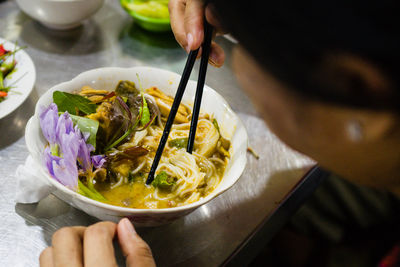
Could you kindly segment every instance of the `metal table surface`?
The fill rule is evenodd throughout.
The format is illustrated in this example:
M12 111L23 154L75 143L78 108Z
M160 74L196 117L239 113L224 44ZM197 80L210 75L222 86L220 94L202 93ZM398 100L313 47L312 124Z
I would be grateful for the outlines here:
M177 44L172 34L157 34L146 32L136 26L132 18L125 13L119 5L119 1L109 0L94 16L84 22L82 26L73 30L61 32L48 29L33 20L21 12L14 1L0 2L0 36L26 47L25 51L31 56L36 67L37 75L36 83L33 91L21 107L0 121L0 223L0 266L38 266L38 257L41 251L51 243L51 235L62 226L89 225L96 222L96 219L66 204L52 195L36 204L19 204L14 202L15 186L15 171L18 165L23 163L28 155L24 137L24 128L27 121L32 114L38 97L55 84L69 80L85 70L106 66L130 67L140 65L156 66L181 73L186 59L186 54ZM268 129L257 113L247 97L237 84L231 69L231 54L234 44L225 38L216 38L226 51L227 57L225 66L218 69L209 67L206 83L224 96L235 112L239 114L248 131L250 144L261 157L257 160L249 153L247 167L238 182L229 190L192 213L168 225L152 228L141 228L137 230L149 244L159 266L218 266L225 262L257 229L279 205L279 204L298 183L314 163L311 159L293 151L280 142ZM121 253L117 250L117 256L120 266L124 265ZM191 77L198 77L198 63Z

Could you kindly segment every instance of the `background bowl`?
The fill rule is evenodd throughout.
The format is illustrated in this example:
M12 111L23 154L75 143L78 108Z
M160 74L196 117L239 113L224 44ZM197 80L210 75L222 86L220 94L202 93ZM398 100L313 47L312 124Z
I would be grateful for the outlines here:
M0 119L6 116L18 108L19 106L23 104L26 99L30 94L34 86L36 78L36 71L35 66L32 60L28 54L24 50L20 50L15 53L15 60L18 62L13 72L9 75L8 75L4 81L5 86L12 86L8 96L0 103ZM0 44L3 44L5 49L13 51L19 48L16 44L6 40L0 37Z
M22 11L31 17L49 28L62 30L74 28L80 25L83 20L87 19L97 11L103 4L105 0L15 0Z
M169 71L148 67L118 68L112 67L110 68L100 68L84 72L70 81L56 85L40 97L36 105L35 112L27 124L25 135L28 150L39 168L43 179L54 188L53 194L73 206L101 220L119 221L122 217L128 217L137 226L153 226L168 223L195 210L195 209L208 202L234 185L241 175L246 165L246 154L248 138L244 125L222 97L214 90L207 86L204 87L201 109L215 116L219 123L223 135L233 142L230 150L231 158L221 182L217 188L205 198L185 206L155 210L126 208L98 202L81 195L67 188L50 177L42 162L42 156L44 148L47 143L42 134L39 123L39 107L48 106L52 101L52 95L55 90L71 92L80 88L84 85L88 85L96 89L104 89L113 90L120 80L130 80L138 84L137 73L144 89L155 86L169 95L174 96L180 80L180 75ZM196 81L189 81L183 99L184 103L193 103L196 87Z
M156 32L162 32L171 31L170 20L169 18L155 18L141 15L127 7L127 4L131 2L133 0L120 0L121 5L126 12L132 16L137 24L143 28L149 31Z

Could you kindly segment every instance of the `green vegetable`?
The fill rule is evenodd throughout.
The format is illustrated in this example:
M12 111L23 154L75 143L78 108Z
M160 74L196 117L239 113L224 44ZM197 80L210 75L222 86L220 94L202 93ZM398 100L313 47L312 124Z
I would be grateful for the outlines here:
M145 126L146 124L150 122L150 111L148 107L147 102L145 99L144 94L142 94L143 104L139 109L139 113L142 114L140 121L141 121L141 126ZM143 108L143 113L142 111Z
M168 3L168 0L134 0L133 2L124 4L124 7L139 14L143 16L155 18L169 19Z
M217 130L220 135L220 130L217 120L214 118L212 122L213 122L213 124Z
M3 74L4 73L0 72L0 89L1 91L4 87L4 81Z
M169 146L174 147L176 147L180 149L181 148L186 148L188 144L188 138L184 137L186 138L180 138L174 139L168 142Z
M96 190L94 188L90 189L87 187L78 179L78 193L82 195L86 196L94 200L102 202L106 201L107 199Z
M136 96L139 94L139 90L136 87L134 82L126 80L124 80L119 82L115 90L116 95L123 97Z
M155 178L152 183L153 186L155 187L159 187L165 189L167 189L173 185L177 182L164 171L161 171Z
M3 62L0 66L0 72L4 75L2 76L7 77L7 75L8 75L14 70L16 65L16 61L11 61L13 62Z
M137 76L140 89L142 97L142 105L143 106L139 107L139 114L143 114L141 116L141 126L145 126L146 124L150 122L150 110L149 110L147 102L144 96L143 89L138 73L136 73L136 77ZM142 111L143 109L143 113Z
M84 117L73 115L70 114L72 120L75 125L77 125L81 132L90 134L88 139L87 142L92 145L95 149L96 147L96 137L99 125L99 122L96 120L94 120Z
M89 115L87 114L95 113L96 111L97 106L89 100L86 98L82 96L59 91L55 91L53 94L53 100L54 102L57 106L59 111L63 112L67 111L71 114L77 114L77 111L81 111L86 114Z

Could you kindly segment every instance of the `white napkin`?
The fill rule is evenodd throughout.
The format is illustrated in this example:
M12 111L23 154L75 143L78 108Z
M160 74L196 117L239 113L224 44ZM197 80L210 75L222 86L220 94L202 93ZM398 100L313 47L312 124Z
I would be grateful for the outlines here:
M16 174L17 185L15 199L16 203L35 203L39 201L47 196L52 192L52 188L43 178L37 165L31 156L28 156L24 164L17 167Z

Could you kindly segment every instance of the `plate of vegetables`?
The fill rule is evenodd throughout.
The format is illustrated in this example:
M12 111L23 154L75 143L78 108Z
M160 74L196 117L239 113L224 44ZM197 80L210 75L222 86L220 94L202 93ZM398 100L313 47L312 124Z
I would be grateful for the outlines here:
M1 38L0 39L0 119L11 113L21 105L29 95L33 88L36 77L35 67L32 60L29 56L23 49L23 48L14 43Z
M121 5L125 11L129 13L141 27L147 30L154 32L165 32L171 30L169 14L168 5L169 0L120 0Z

